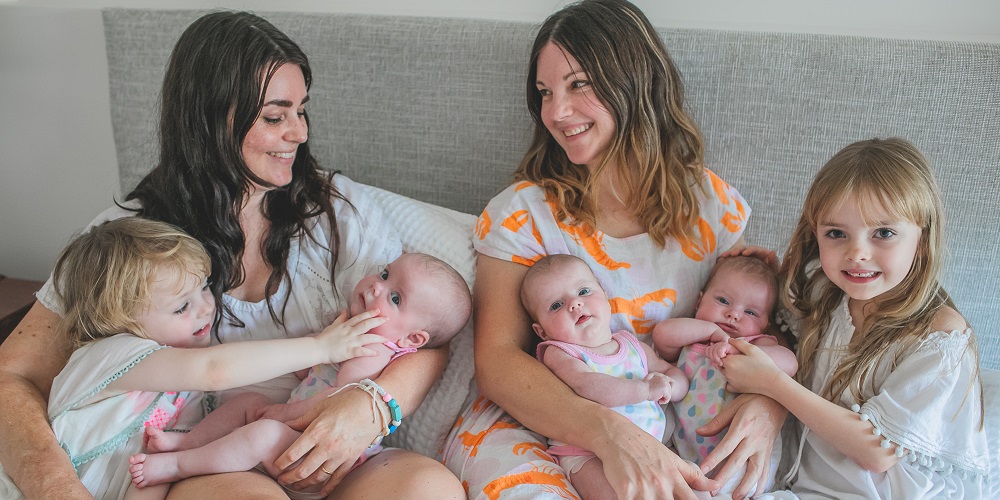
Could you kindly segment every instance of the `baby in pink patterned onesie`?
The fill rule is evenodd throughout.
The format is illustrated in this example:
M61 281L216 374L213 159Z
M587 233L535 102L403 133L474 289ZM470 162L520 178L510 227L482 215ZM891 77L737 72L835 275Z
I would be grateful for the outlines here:
M691 381L689 393L673 405L679 419L672 439L679 456L699 465L725 434L701 436L694 431L711 420L736 396L726 389L726 380L717 368L725 356L739 352L727 342L731 338L741 338L761 348L789 375L795 375L797 364L794 352L779 344L774 336L764 334L770 322L777 296L777 280L775 271L765 262L755 257L741 255L721 259L714 267L699 298L695 318L673 318L658 323L653 330L653 341L656 352L668 361L675 362ZM726 492L738 484L742 475L737 474L721 491Z

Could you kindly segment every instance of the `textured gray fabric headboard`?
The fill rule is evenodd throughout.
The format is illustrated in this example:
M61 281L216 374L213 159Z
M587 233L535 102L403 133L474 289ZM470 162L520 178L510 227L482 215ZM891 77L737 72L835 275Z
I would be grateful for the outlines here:
M1000 370L1000 308L994 308L1000 276L1000 75L1000 44L899 40L838 36L671 29L660 31L685 78L689 108L704 132L710 167L742 192L754 210L747 236L750 242L783 251L797 217L803 196L816 170L838 149L857 139L900 135L915 143L930 159L945 196L950 254L945 273L947 287L979 334L984 366ZM527 144L531 123L523 100L527 58L535 24L475 20L304 13L260 13L302 45L314 68L314 84L310 92L310 144L321 163L363 182L477 215L488 199L507 183ZM154 165L159 91L166 59L180 32L202 12L111 9L104 11L113 125L123 192L127 192Z

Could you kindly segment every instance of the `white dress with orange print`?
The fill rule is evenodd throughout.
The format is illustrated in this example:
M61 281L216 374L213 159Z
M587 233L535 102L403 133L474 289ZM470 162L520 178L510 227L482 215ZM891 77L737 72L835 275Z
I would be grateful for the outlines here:
M512 185L492 199L478 221L473 240L476 251L488 256L529 266L548 254L572 254L587 262L609 298L612 308L611 330L628 330L648 345L653 327L663 319L693 315L698 295L719 255L736 243L744 231L750 210L741 194L707 169L700 190L696 190L700 203L701 216L695 240L668 239L663 247L658 246L647 233L619 239L598 232L589 235L579 227L556 219L542 189L528 181ZM478 397L474 387L469 403L449 436L443 451L443 462L463 481L469 492L469 498L576 498L576 493L565 479L564 472L545 451L545 438L524 428L490 401Z

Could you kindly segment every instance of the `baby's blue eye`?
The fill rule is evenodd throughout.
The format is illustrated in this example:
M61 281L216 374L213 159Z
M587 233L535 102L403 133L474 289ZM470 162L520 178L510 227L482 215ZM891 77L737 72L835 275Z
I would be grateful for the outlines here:
M552 303L549 308L549 311L555 311L561 308L563 304L563 302L562 301L559 301Z
M392 292L390 295L390 301L397 306L399 306L401 302L401 298L398 292Z
M387 269L384 269L379 275L382 280L387 280L389 276L389 273Z
M578 293L579 296L585 296L590 295L591 291L592 290L588 287L582 287Z
M720 304L727 305L731 304L730 303L727 298L722 297L718 297L717 300Z
M745 313L746 314L750 316L756 317L759 316L758 313L752 310L746 310Z

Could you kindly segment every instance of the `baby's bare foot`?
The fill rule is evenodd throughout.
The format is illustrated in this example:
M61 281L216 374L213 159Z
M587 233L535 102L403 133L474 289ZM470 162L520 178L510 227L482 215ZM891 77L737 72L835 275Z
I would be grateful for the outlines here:
M182 445L185 434L178 432L166 432L153 426L146 426L144 444L147 450L154 453L177 451L184 449Z
M132 482L139 488L170 482L182 479L178 474L177 453L161 453L159 454L137 454L129 457L129 471L132 477Z

